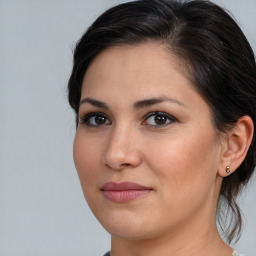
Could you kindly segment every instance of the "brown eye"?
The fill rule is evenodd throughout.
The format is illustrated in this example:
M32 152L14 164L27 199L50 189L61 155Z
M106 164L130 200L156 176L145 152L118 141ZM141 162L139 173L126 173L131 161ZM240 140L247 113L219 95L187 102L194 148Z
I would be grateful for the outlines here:
M107 120L108 119L103 116L96 116L95 119L95 123L98 125L102 125L106 123Z
M95 114L95 115L89 117L87 121L86 122L87 125L90 126L100 126L108 124L110 124L110 122L108 118L104 116L99 114Z
M167 118L164 116L158 115L157 114L154 118L155 123L159 125L162 125L166 123L167 122Z
M157 127L161 127L166 126L176 121L177 120L168 114L163 112L154 112L149 114L148 114L145 120L142 124L145 125L155 126L157 129Z
M109 118L102 113L97 113L98 112L94 113L90 113L86 115L85 116L80 118L80 123L83 124L84 124L89 127L97 127L105 125L107 125L111 124Z

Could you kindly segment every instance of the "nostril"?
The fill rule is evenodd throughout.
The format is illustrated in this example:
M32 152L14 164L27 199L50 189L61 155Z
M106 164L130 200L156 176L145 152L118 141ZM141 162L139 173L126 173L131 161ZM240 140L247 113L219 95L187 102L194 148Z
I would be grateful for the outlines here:
M123 163L125 164L121 164L117 166L113 165L107 164L106 165L108 168L116 170L120 170L126 167L128 167L132 166L132 165L128 163Z
M126 167L132 165L128 163L125 163L120 165Z

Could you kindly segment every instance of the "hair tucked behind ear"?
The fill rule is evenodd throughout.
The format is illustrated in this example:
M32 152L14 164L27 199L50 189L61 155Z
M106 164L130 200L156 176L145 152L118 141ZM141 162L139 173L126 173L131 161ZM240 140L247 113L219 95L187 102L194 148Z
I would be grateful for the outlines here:
M256 69L254 53L241 30L236 23L223 9L209 1L139 0L122 4L112 8L101 15L89 28L79 41L75 49L73 70L68 84L69 94L69 103L78 115L82 81L88 66L94 57L108 47L120 44L137 44L149 41L155 41L165 45L170 52L185 62L186 76L190 79L196 90L200 93L211 108L213 122L217 131L227 132L228 128L234 125L240 117L247 115L251 117L256 127ZM247 184L255 168L255 131L254 138L244 161L238 169L228 177L224 178L220 192L219 209L220 215L224 208L230 209L231 216L227 236L229 242L240 233L242 220L239 208L236 202L236 198L242 187Z

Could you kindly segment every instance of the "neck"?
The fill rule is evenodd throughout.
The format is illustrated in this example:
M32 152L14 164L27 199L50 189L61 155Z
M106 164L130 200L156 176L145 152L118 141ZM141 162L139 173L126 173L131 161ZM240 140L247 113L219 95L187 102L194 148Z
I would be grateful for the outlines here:
M116 256L120 255L125 256L153 256L157 255L166 256L188 256L192 255L203 256L207 255L212 256L220 255L225 256L231 256L233 249L223 242L218 233L215 222L215 215L214 213L211 220L204 219L205 214L200 214L197 218L182 224L165 233L164 235L155 236L151 238L143 239L136 239L136 240L112 236L111 248L111 256Z

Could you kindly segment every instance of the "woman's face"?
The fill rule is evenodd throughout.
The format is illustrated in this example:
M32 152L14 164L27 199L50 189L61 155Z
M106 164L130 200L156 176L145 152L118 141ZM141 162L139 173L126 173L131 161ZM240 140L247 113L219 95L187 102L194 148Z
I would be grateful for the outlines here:
M84 194L91 209L100 222L112 235L124 238L137 239L154 237L177 231L186 226L201 223L215 222L215 209L219 188L217 172L220 160L221 146L217 139L211 119L209 107L203 99L195 90L179 69L178 61L159 44L148 43L135 46L117 46L106 49L94 59L87 71L83 81L80 107L79 112L79 123L74 144L74 159Z

